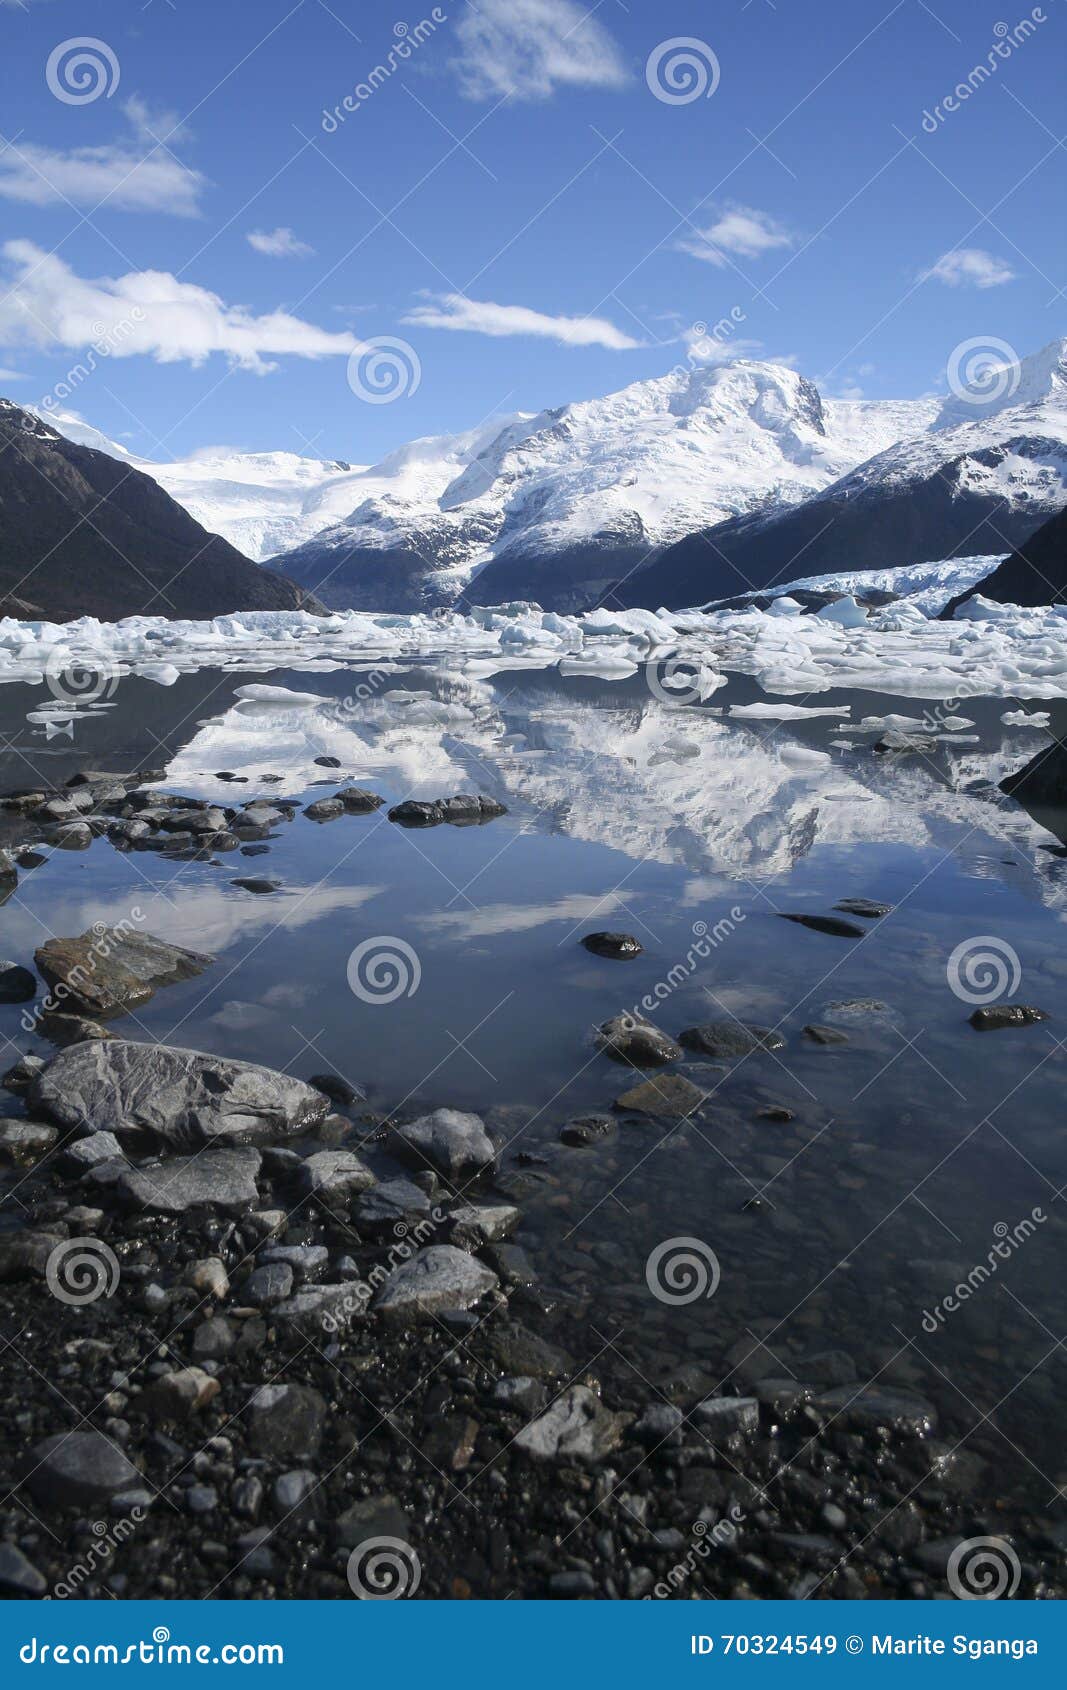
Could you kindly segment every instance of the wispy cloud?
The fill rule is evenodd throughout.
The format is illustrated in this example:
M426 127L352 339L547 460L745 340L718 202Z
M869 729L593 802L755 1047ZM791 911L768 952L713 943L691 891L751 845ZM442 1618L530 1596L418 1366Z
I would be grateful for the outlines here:
M600 346L613 350L632 349L642 344L604 318L551 316L523 306L472 300L461 294L444 294L412 310L401 319L406 324L428 328L472 332L492 337L537 336L571 346Z
M149 356L161 363L186 362L197 365L219 352L239 366L261 375L275 367L269 358L284 355L313 359L350 354L362 344L350 332L330 333L280 310L256 317L243 306L227 305L219 296L164 271L136 271L114 278L82 279L63 261L26 240L12 240L0 247L4 262L0 283L6 291L0 302L0 346L29 346L50 351L60 348L81 349L106 340L111 357Z
M973 287L985 289L1002 285L1015 279L1015 273L1006 262L982 249L972 248L959 248L942 255L934 265L920 275L920 280L937 280L951 287Z
M314 248L296 237L292 229L285 227L278 227L271 231L249 231L245 237L253 249L262 254L275 257L302 257L314 254Z
M165 212L181 216L197 216L205 179L201 173L182 164L169 149L181 136L171 113L152 113L146 104L136 96L125 103L124 110L133 132L131 137L102 145L65 150L18 139L0 151L0 197L36 205L61 204L94 207L104 201L112 209Z
M480 0L463 11L454 31L461 53L452 61L462 94L474 100L499 99L507 95L522 100L548 99L558 88L588 87L621 88L630 79L615 40L586 6L567 0Z
M791 247L794 237L785 227L767 214L757 209L737 204L732 204L724 207L711 224L678 242L679 249L720 268L728 264L730 255L745 259L760 258L773 249Z

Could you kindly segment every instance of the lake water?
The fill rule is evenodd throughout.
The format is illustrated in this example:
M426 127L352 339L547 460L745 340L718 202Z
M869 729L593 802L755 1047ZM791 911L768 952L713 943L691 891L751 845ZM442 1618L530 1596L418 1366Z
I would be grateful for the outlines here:
M252 676L205 669L165 687L129 676L106 704L74 713L71 740L32 717L47 695L24 684L0 687L3 790L62 780L76 768L167 767L163 789L236 804L258 796L311 801L354 779L389 801L474 791L503 801L508 815L481 826L405 830L379 812L318 825L299 814L255 854L178 861L96 840L87 851L52 850L3 908L3 954L27 964L43 939L125 919L218 959L202 978L166 990L119 1026L123 1034L263 1061L304 1077L331 1069L363 1088L374 1112L407 1114L443 1104L479 1111L506 1144L505 1167L526 1169L520 1235L547 1291L562 1294L572 1347L655 1379L697 1358L724 1376L738 1344L762 1338L783 1377L812 1352L844 1350L864 1381L913 1389L938 1406L942 1439L968 1456L977 1495L997 1495L1042 1517L1066 1475L1061 1436L1064 1129L1067 867L1058 836L997 791L997 782L1047 743L1047 731L1002 723L1015 701L972 699L948 708L872 693L823 693L810 702L828 714L799 720L733 714L769 701L753 681L736 677L704 703L674 704L640 674L622 678L424 662L271 672L253 679L303 697L242 698ZM625 1113L615 1136L581 1151L559 1144L560 1124L578 1112L605 1109L638 1078L596 1049L594 1027L646 999L665 1032L733 1018L781 1031L785 1047L722 1070L688 1053L675 1067L709 1094L703 1108L677 1127ZM718 1264L715 1295L664 1302L645 1280L649 1254L672 1239L696 1239ZM966 718L928 754L883 756L866 718ZM827 914L843 896L883 900L893 911L848 941L781 920L780 912ZM1050 1019L1032 1027L981 1034L967 1022L976 1002L1037 1004ZM625 964L590 955L579 936L605 928L635 934L644 953ZM968 973L968 958L991 950L1005 977L1000 996ZM0 1009L6 1059L42 1044ZM802 1031L810 1023L837 1025L849 1042L820 1046ZM940 1306L978 1263L986 1267L956 1311ZM277 879L281 890L261 897L232 884L248 874ZM1067 706L1051 704L1053 731L1067 732Z

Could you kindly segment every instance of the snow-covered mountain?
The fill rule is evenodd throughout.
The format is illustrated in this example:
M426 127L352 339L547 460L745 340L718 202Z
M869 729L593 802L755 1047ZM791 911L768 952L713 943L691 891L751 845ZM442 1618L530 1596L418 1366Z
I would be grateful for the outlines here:
M942 404L926 429L902 438L790 511L761 510L685 539L620 587L619 600L629 604L680 606L705 603L766 587L796 574L800 562L806 576L1012 551L1067 503L1067 340L1060 340L1013 365L985 402L954 396Z
M362 495L357 484L365 466L306 458L288 452L240 453L208 449L184 460L163 462L137 456L74 413L28 407L59 433L74 443L102 451L153 478L208 531L219 535L256 562L296 546L349 512Z
M415 442L359 477L368 495L346 518L275 562L334 607L413 610L456 602L462 594L482 603L527 596L563 611L592 603L609 584L677 539L742 512L794 505L902 435L928 426L936 413L936 402L826 402L812 383L785 366L740 359L727 365L701 365L635 384L606 397L492 424L473 435Z

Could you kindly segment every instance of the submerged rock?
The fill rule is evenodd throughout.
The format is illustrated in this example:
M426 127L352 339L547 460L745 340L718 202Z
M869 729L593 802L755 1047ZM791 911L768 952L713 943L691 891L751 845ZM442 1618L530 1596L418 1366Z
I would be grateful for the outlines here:
M573 1118L564 1124L559 1134L561 1142L573 1147L583 1147L599 1142L613 1134L617 1129L617 1123L611 1116L603 1114L590 1114Z
M196 977L215 961L213 957L167 943L153 935L101 927L90 929L76 938L52 938L34 953L38 969L55 993L71 1000L86 1013L107 1016L122 1014L150 1000L158 987Z
M583 936L581 942L584 947L597 956L619 960L631 960L642 954L643 948L639 941L632 935L612 932L598 932Z
M617 1109L673 1119L687 1118L706 1101L707 1095L685 1077L676 1075L659 1075L644 1081L618 1097L614 1102Z
M79 1044L56 1055L31 1085L32 1104L62 1125L85 1134L105 1129L178 1147L266 1140L303 1130L324 1118L329 1105L321 1093L297 1079L262 1066L199 1052L120 1040Z
M835 909L872 920L881 918L891 913L894 906L861 897L849 897L841 900L834 905Z
M307 818L318 822L322 822L338 818L345 813L345 805L335 797L318 800L306 806L303 813Z
M661 1066L682 1056L681 1050L665 1033L643 1018L624 1012L601 1025L597 1033L602 1050L615 1060L640 1068Z
M709 1023L683 1030L679 1037L681 1045L719 1060L737 1060L759 1051L774 1051L784 1048L785 1039L775 1030L730 1020Z
M848 1035L841 1030L831 1026L813 1023L807 1025L802 1029L803 1035L813 1042L825 1046L841 1045L849 1042Z

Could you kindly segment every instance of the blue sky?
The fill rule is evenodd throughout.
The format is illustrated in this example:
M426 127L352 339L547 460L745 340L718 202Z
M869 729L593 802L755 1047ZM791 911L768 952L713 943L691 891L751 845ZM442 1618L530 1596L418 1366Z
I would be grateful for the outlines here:
M0 392L32 404L52 393L132 449L162 458L217 444L371 461L413 436L473 427L495 413L557 405L665 372L683 359L695 325L735 317L722 351L793 361L829 393L891 398L944 389L946 361L961 340L993 338L1024 354L1067 330L1062 126L1063 0L898 0L721 0L716 6L676 0L449 0L362 4L317 0L1 0ZM377 404L366 398L380 339L402 340L396 396Z

